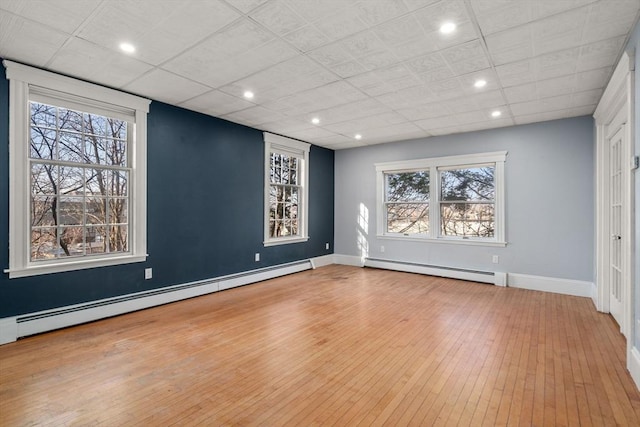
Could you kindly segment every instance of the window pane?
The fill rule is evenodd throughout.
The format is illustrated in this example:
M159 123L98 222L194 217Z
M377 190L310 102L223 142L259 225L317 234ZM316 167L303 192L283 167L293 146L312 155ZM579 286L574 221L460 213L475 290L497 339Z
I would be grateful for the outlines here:
M441 235L448 236L477 237L494 237L494 204L465 203L443 203L441 206Z
M30 103L31 115L31 124L37 126L42 126L46 127L55 128L56 126L56 117L57 111L56 107L51 106L33 102Z
M387 211L387 232L408 234L425 233L429 232L429 205L421 203L420 204L414 203L410 204L396 203L390 203L386 205Z
M110 198L108 203L109 207L108 216L108 220L110 224L128 224L128 206L126 198Z
M98 165L107 164L107 140L98 136L94 135L85 135L86 162Z
M124 252L128 251L128 226L124 225L124 226L108 226L109 252Z
M107 137L120 139L121 140L127 140L127 122L118 119L108 118L107 121Z
M31 193L34 195L55 195L57 190L58 176L58 167L54 165L49 165L39 164L34 162L31 166Z
M86 184L85 182L86 195L96 195L107 196L107 183L109 171L105 169L97 169L87 168L85 170Z
M58 128L62 130L69 131L74 131L77 133L83 133L83 124L82 113L81 113L63 108L58 108Z
M98 115L85 113L84 115L85 125L85 133L90 135L103 136L107 136L108 119L106 117Z
M88 197L86 201L85 213L86 217L86 224L106 224L107 220L106 215L107 199L102 197Z
M32 196L31 201L31 225L35 227L50 226L55 226L56 223L54 215L54 211L56 208L56 196Z
M417 171L414 172L386 174L386 200L391 202L402 201L408 201L429 202L429 173L426 171Z
M284 184L289 184L289 157L283 155L281 156L282 160L281 180L280 182Z
M82 136L80 134L68 132L59 132L58 153L58 157L60 161L70 162L83 163L85 158L84 153Z
M494 166L484 167L449 170L441 171L441 200L450 201L462 200L471 201L490 201L494 200Z
M108 174L108 194L115 196L128 196L128 172L126 171L111 170Z
M107 250L106 227L87 227L85 233L85 241L84 250L87 255L105 253Z
M55 228L33 228L31 232L31 260L44 260L51 259L56 257L56 250L58 250Z
M58 223L61 225L82 225L84 222L84 207L83 198L79 197L69 197L63 196L59 198L58 215Z
M36 159L54 159L56 134L55 130L48 129L41 127L31 127L30 144L30 157Z
M126 167L127 163L126 142L121 140L108 139L106 142L106 164L115 166L119 166Z
M59 166L59 186L58 190L61 195L84 195L84 168L75 167Z
M76 256L83 255L83 241L84 237L83 235L84 227L65 227L58 230L61 230L60 237L60 246L63 251L56 251L56 256L61 257Z

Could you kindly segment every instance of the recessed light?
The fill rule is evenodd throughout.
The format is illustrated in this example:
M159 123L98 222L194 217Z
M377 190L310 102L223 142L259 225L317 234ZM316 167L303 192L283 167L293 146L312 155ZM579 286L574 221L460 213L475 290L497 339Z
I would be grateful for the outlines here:
M254 97L254 93L251 91L248 90L244 92L243 96L247 99L253 99Z
M475 81L474 86L477 88L481 88L485 86L486 86L487 82L486 80L480 79Z
M444 34L449 34L455 31L456 27L457 27L455 23L451 22L446 22L442 24L440 28L440 32Z
M311 122L316 125L318 125L320 123L320 119L317 117L313 117L315 118L312 118Z
M362 135L361 134L357 134L354 136L356 140L360 140L362 139Z
M496 110L491 113L491 116L495 118L496 118L502 115L501 111L497 110Z
M136 47L131 44L126 42L124 42L120 44L119 47L123 52L128 53L134 53L136 49L134 48Z

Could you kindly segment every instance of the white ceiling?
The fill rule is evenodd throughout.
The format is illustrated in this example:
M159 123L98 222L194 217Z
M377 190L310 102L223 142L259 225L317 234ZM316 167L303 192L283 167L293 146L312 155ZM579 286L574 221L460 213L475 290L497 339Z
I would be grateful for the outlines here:
M592 114L639 13L640 0L59 0L0 0L0 56L95 82L246 125L336 149ZM451 35L440 34L439 26L447 20L457 24L457 30ZM136 45L136 53L126 54L118 49L123 40ZM480 77L489 83L480 90L472 84ZM246 89L255 92L254 100L243 99ZM490 117L494 109L503 112L499 118ZM312 117L320 118L320 125L311 124Z

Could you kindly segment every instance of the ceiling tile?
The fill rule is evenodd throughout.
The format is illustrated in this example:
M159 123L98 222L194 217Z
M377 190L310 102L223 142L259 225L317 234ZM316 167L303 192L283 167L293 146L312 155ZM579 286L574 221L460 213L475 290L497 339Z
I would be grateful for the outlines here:
M408 10L402 0L377 0L373 1L369 0L360 0L355 4L355 8L358 12L360 18L367 26L373 26L396 17L407 12Z
M22 18L7 12L0 10L0 45L0 57L8 59L16 60L38 66L45 66L54 55L63 45L68 37L64 34L58 31Z
M244 99L232 96L217 90L213 90L191 99L180 104L182 107L216 116L219 116L233 112L249 108L254 105L254 104Z
M489 35L485 38L488 50L492 58L495 65L518 61L532 56L534 52L533 39L533 29L531 25L522 25L524 26L514 28Z
M511 110L515 116L535 114L565 109L572 107L572 99L571 95L562 95L554 97L521 103L513 104L511 106Z
M414 40L423 40L425 34L421 26L413 15L407 15L396 19L392 20L374 28L372 31L388 46L398 46Z
M531 4L527 1L521 1L517 2L510 0L474 0L471 4L477 16L478 22L483 34L488 35L530 22L532 21L532 17Z
M579 48L579 58L577 62L577 71L585 71L605 67L614 63L617 58L624 43L625 37L618 37L616 38L610 39L586 45Z
M80 2L76 0L58 0L54 2L49 0L3 0L0 4L0 8L11 12L40 24L44 24L52 29L59 30L71 35L94 11L101 2L101 0L84 0Z
M160 69L155 69L150 72L133 81L133 82L124 87L125 90L153 98L171 104L179 104L184 101L207 92L212 89L205 86Z
M283 38L290 43L303 52L307 52L317 48L327 43L329 39L314 26L310 24L308 24L299 29L286 34Z
M307 24L306 20L293 11L283 0L276 0L268 2L258 9L254 10L249 16L258 22L267 27L272 31L281 36L285 35L301 28Z
M538 98L537 93L537 87L535 82L524 84L509 87L504 89L506 97L509 103L520 103L534 100Z
M74 38L61 49L49 64L49 68L65 74L112 87L119 88L137 78L152 69L151 66L126 55L109 50L78 38Z
M222 118L230 121L257 126L264 123L271 122L284 118L282 114L275 112L269 110L260 106L256 106L224 115L223 114Z
M154 29L162 25L172 13L173 5L168 2L157 2L153 0L141 0L134 2L123 0L112 0L104 3L82 28L77 35L81 38L110 49L117 50L119 45L123 41L135 43Z
M239 14L224 3L217 1L202 2L198 0L183 1L183 6L171 13L165 22L170 22L170 25L157 25L136 39L128 40L136 45L137 49L136 56L142 60L154 65L158 65L188 49L198 42L239 18ZM193 25L197 21L202 25Z
M243 13L248 13L254 9L258 7L269 0L224 0L228 3L239 10Z
M414 12L417 18L427 33L436 32L438 31L443 22L451 21L455 23L459 26L463 23L470 21L469 16L463 2L460 0L452 0L448 1L443 1L424 8L422 8Z
M346 6L338 9L332 9L332 14L325 17L321 17L314 21L315 26L326 36L331 40L337 40L365 29L367 26L359 17L358 11L354 8L350 6Z
M191 49L164 64L163 68L190 79L212 87L218 87L256 71L266 65L255 62L252 70L238 69L229 63L234 59L242 55L252 55L252 50L264 45L268 42L274 40L274 37L261 27L251 21L244 19L235 23L223 31L218 33ZM295 53L292 48L291 54Z

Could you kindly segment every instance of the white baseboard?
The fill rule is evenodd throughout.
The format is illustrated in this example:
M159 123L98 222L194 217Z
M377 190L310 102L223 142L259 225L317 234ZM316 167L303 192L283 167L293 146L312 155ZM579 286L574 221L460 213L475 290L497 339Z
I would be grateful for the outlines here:
M310 261L313 269L326 266L333 264L334 264L334 257L333 253L328 255L321 256L319 257L311 258Z
M509 287L563 294L584 297L593 298L593 290L594 284L590 282L566 279L538 276L514 273L508 273L508 277L507 281Z
M10 343L22 337L88 322L203 295L235 287L253 283L309 269L314 265L318 266L331 264L332 259L331 255L308 260L304 260L241 273L172 286L105 299L22 315L16 317L0 318L0 344Z
M7 318L0 318L0 345L9 343L17 340L18 335L16 319L15 317L11 317Z
M359 267L363 267L364 263L362 258L357 256L346 255L338 254L333 254L333 263L343 265L347 265Z
M627 368L629 371L631 376L634 381L637 388L640 389L640 353L636 347L632 347L632 348L628 355L627 360Z
M414 273L473 281L477 282L495 284L496 280L495 273L470 270L457 269L435 266L424 265L415 263L410 263L392 260L366 258L364 265L367 267L377 268Z
M594 305L594 306L597 310L598 304L598 291L597 286L595 283L591 283L591 292L590 296Z

